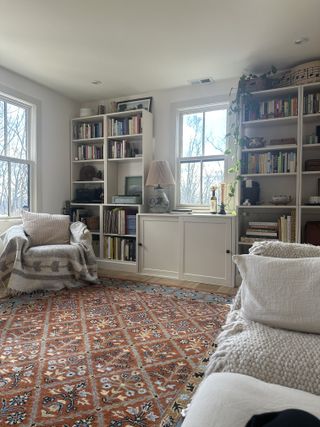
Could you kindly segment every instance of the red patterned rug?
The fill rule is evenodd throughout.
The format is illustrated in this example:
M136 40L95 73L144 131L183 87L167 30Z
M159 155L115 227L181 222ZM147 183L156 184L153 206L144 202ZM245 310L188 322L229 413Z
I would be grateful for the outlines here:
M154 285L109 279L104 279L103 284L56 292L40 292L8 299L0 302L0 425L75 427L97 426L120 427L144 427L166 425L175 425L174 417L166 415L167 420L163 421L164 414L168 414L168 409L178 412L179 406L177 398L187 399L185 392L190 377L196 373L203 357L212 346L213 341L229 309L230 298L213 294ZM189 384L189 392L194 387Z

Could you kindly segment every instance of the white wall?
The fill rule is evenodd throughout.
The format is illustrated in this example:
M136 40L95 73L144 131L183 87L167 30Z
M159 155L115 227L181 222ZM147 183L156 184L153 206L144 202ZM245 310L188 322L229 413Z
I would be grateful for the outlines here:
M174 174L175 172L175 114L176 108L181 108L196 105L200 105L210 103L229 102L234 95L238 84L238 79L229 79L206 85L185 86L177 88L140 94L133 96L107 100L95 101L88 103L84 103L82 107L91 107L96 110L99 103L105 104L107 111L109 111L111 102L152 96L152 111L154 119L154 159L168 160ZM171 206L173 203L174 195L172 190L170 196ZM234 88L231 97L229 91Z
M76 102L65 97L47 88L10 71L0 67L0 91L28 101L37 105L39 113L37 119L38 128L37 133L38 180L37 209L39 211L53 213L60 213L62 207L63 201L70 198L70 119L79 114L79 106Z

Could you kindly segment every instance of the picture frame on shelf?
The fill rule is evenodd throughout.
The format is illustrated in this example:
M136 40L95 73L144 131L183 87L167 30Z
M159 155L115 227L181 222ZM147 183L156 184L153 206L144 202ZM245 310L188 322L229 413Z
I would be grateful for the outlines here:
M147 111L151 112L152 98L153 97L148 97L144 98L134 99L130 100L117 102L117 111L120 112L128 111L133 110L140 109L144 109Z
M128 176L126 177L125 178L125 195L130 196L141 196L142 194L142 176Z

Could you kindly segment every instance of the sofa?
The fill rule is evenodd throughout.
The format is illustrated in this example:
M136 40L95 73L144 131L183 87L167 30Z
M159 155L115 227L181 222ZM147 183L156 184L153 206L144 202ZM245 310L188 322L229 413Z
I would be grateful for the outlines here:
M242 284L237 294L225 324L217 340L217 347L208 364L204 378L192 400L182 427L244 427L250 418L255 414L293 408L302 409L320 418L320 309L320 248L310 245L269 242L256 242L250 250L250 255L235 256L234 260L242 276Z

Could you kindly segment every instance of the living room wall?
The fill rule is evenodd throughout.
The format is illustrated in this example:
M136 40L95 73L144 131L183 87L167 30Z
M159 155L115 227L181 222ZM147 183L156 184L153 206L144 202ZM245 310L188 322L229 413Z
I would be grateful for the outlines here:
M79 106L75 101L71 100L60 94L53 91L22 76L0 67L0 92L20 98L37 105L37 109L39 112L37 119L37 155L38 160L37 179L38 186L37 203L37 210L41 212L60 213L63 201L69 199L70 195L70 119L78 114Z
M190 107L196 105L203 105L211 103L228 102L232 99L230 92L232 88L237 89L238 79L229 79L227 80L222 80L212 84L198 85L191 85L170 89L139 94L113 99L108 99L83 103L82 107L88 107L97 111L98 104L105 104L107 113L109 111L111 102L115 102L138 98L152 97L152 110L154 121L154 159L168 160L170 164L173 174L175 171L175 143L176 109L181 108ZM171 187L169 195L172 206L174 202L174 189ZM232 91L233 96L235 91Z

